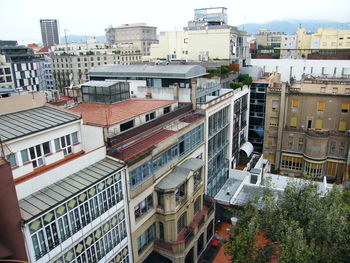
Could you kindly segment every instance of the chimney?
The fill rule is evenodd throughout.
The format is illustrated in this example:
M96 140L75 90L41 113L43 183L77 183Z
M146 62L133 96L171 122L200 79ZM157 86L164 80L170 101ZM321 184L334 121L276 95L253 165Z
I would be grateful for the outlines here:
M179 84L177 83L175 83L173 84L174 88L174 100L179 101Z
M197 80L193 79L191 81L191 99L193 110L196 110L196 106L197 102L196 98L197 90Z

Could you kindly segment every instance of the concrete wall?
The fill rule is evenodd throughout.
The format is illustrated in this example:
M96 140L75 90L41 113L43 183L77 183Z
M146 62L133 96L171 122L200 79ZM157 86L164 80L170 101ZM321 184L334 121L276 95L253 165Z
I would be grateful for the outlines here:
M1 104L0 111L0 115L19 111L44 106L46 102L45 94L40 92L34 92L36 93L31 93L23 95L18 96L14 96L5 98L1 98L0 103Z

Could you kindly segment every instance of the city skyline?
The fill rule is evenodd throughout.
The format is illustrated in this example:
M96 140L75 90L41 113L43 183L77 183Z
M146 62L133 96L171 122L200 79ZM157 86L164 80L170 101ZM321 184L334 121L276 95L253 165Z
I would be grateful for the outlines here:
M137 23L144 22L151 26L158 27L158 32L163 31L181 30L189 20L193 19L193 9L198 8L223 6L228 8L228 22L231 26L246 23L260 23L274 20L303 19L316 19L331 20L339 22L349 22L347 16L350 12L350 7L345 0L321 0L303 1L299 0L293 1L293 5L281 5L278 0L256 1L237 3L226 0L214 1L210 0L185 2L181 0L172 5L165 2L151 1L145 2L137 1L132 6L128 3L105 0L101 1L99 5L79 1L69 2L65 0L53 8L49 8L43 0L38 0L29 2L21 0L14 1L2 0L2 7L0 11L0 31L1 39L9 39L18 40L19 44L37 43L41 42L39 19L58 19L60 27L60 36L64 37L64 30L67 29L67 34L92 35L99 36L105 34L105 29L111 25L116 26L127 23Z

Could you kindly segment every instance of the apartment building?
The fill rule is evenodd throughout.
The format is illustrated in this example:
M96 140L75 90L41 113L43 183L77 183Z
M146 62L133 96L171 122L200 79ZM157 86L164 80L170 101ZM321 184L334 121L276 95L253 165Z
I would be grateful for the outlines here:
M2 97L6 97L10 96L10 94L14 92L14 85L12 76L11 65L10 63L6 62L6 57L2 55L0 55L0 98Z
M205 140L209 142L209 146L207 147L205 160L208 160L208 164L205 168L205 175L208 176L206 192L209 196L214 196L221 187L227 178L227 173L231 163L231 167L236 167L239 161L239 153L244 143L248 144L248 133L249 91L247 87L234 91L222 88L223 86L217 78L213 80L206 77L207 73L205 67L194 65L171 65L110 65L102 66L91 71L89 76L93 80L104 80L111 79L122 81L129 83L132 96L139 98L150 98L164 100L174 100L183 103L192 103L192 107L206 116ZM234 144L230 143L234 140Z
M40 24L42 39L44 47L45 46L53 46L59 44L60 42L59 36L58 21L57 19L40 19Z
M156 36L157 27L147 26L147 23L135 23L133 24L124 24L118 27L113 28L112 26L106 29L106 37L107 41L111 44L115 44L119 45L124 44L130 44L137 47L141 51L142 55L146 56L150 55L150 48L151 44L155 44L158 43L157 34Z
M101 65L110 64L130 64L142 61L141 60L141 54L133 47L127 47L123 49L115 49L88 51L86 50L74 51L73 54L65 53L65 51L59 51L55 54L51 56L54 76L56 84L56 88L62 89L66 87L83 83L89 80L88 77L88 72L92 69Z
M11 41L4 41L0 43L0 55L4 55L6 59L6 62L11 64L12 78L16 90L21 91L35 91L46 90L46 83L44 80L44 63L36 56L34 54L32 50L24 46L18 46L17 42Z
M350 138L349 129L349 122L350 88L348 79L326 78L304 78L299 82L295 82L290 85L283 83L274 83L269 85L266 98L264 148L263 152L275 169L283 175L300 176L319 180L326 176L328 181L339 183L343 181L348 160ZM277 79L281 76L274 74Z
M30 94L1 99L1 122L2 158L6 158L7 162L2 168L2 184L1 201L3 209L13 212L2 214L2 244L7 252L6 259L23 260L31 262L104 262L132 262L129 228L128 210L125 206L127 198L125 184L126 169L125 164L113 158L106 156L102 128L83 125L81 116L45 104L45 96L41 93Z
M136 98L126 98L121 95L114 98L119 98L119 102L98 99L97 94L106 94L106 90L113 90L112 85L119 86L121 91L126 90L125 94L129 94L128 85L123 81L91 81L82 85L83 103L70 109L74 112L81 114L85 123L91 126L103 127L109 155L125 162L128 167L127 187L128 191L130 218L130 225L132 238L133 256L135 262L142 262L150 257L164 257L173 262L196 262L213 235L214 219L214 205L208 200L204 198L205 181L204 168L205 164L204 155L204 117L192 111L192 104L180 104L175 100L167 100ZM90 91L95 88L96 96ZM86 89L90 94L84 94Z
M188 22L188 26L184 28L184 31L168 32L161 32L159 44L152 44L150 58L166 58L170 60L177 59L199 61L205 61L217 59L229 60L230 62L245 65L246 61L249 57L249 44L247 40L247 36L245 32L239 30L235 27L227 25L227 10L223 7L218 8L211 8L195 9L195 20Z

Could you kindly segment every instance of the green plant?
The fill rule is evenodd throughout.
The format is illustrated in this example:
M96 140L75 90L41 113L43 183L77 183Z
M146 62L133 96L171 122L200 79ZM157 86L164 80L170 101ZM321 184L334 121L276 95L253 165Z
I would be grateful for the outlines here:
M278 53L273 53L271 57L274 59L279 59L280 58L280 54Z
M214 74L220 74L220 69L214 68L209 68L208 70L207 68L207 73Z
M247 86L251 85L252 81L252 77L248 76L250 75L244 74L240 74L238 77L238 82L242 82L244 86L245 85L249 85Z
M230 69L228 65L222 65L220 68L220 72L221 74L225 74L229 73Z
M242 88L243 87L243 83L241 82L230 82L230 88L234 90L239 89L237 88Z
M119 50L113 50L112 53L116 54L120 54L122 52Z

